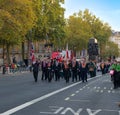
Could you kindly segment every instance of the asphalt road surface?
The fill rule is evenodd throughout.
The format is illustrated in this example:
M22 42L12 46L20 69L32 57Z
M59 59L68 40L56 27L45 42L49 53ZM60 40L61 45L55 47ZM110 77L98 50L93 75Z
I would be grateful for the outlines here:
M87 82L83 83L81 81L79 82L71 82L66 84L65 80L63 78L59 81L51 81L53 82L49 83L46 81L42 81L40 80L40 76L39 74L39 79L37 83L34 82L33 78L32 73L26 73L24 74L7 76L3 77L4 76L0 77L0 115L11 115L9 114L16 115L120 115L120 109L118 106L118 104L120 100L120 89L113 89L113 85L108 74L103 76L99 75L97 77L91 78Z

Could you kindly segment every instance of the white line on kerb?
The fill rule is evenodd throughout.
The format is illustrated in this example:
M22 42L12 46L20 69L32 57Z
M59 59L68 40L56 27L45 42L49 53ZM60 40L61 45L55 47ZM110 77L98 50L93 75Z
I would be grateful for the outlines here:
M31 105L36 103L49 97L63 91L76 85L82 82L78 82L76 83L75 83L66 87L60 89L52 92L43 96L42 96L31 101L25 103L21 105L9 110L5 112L0 114L1 115L9 115L14 113L18 111Z
M36 103L49 97L61 92L68 89L81 83L81 81L76 83L75 83L66 87L60 89L52 92L50 93L35 99L30 101L18 106L7 111L2 113L0 113L0 115L9 115L14 113L29 106ZM88 80L94 79L94 77L89 79ZM95 77L99 77L102 75L99 75Z

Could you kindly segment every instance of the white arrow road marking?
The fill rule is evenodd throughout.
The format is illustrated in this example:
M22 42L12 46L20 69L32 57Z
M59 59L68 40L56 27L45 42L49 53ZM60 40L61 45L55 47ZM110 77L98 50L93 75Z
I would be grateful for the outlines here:
M95 115L101 111L103 111L101 109L97 110L96 110L93 114L91 109L90 109L86 109L89 115Z
M27 107L41 101L42 100L43 100L56 94L68 89L81 83L83 83L81 81L76 83L75 83L68 86L60 89L52 92L48 94L47 94L35 99L25 103L16 107L6 111L7 112L0 113L0 115L10 115L14 113ZM89 78L88 81L92 79L94 79L94 76L93 78ZM102 75L99 75L95 77L99 77ZM96 81L92 82L91 83L91 84L95 82Z
M35 99L31 101L25 103L16 107L9 110L5 112L0 114L1 115L9 115L14 113L29 106L38 102L45 99L58 93L68 89L81 83L82 82L78 82L76 83L75 83L66 87L60 89L52 92L50 93Z

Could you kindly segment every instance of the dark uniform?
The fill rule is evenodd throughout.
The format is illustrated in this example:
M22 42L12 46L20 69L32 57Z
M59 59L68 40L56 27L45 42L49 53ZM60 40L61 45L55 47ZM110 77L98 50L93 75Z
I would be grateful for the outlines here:
M88 72L87 67L86 61L85 63L84 61L81 65L81 74L82 82L86 81L87 83L87 70Z
M64 65L64 76L67 84L68 83L69 83L70 74L69 73L69 68L70 70L69 65L65 60Z
M39 63L37 61L32 65L33 67L33 74L35 82L37 82L38 78L39 67Z
M42 61L41 70L42 68L42 76L41 80L44 80L45 79L46 81L47 77L47 63L44 59L44 61Z
M74 82L74 78L77 82L77 75L78 65L77 61L73 61L72 64L72 82Z
M95 77L95 65L92 61L87 64L90 76L91 77Z

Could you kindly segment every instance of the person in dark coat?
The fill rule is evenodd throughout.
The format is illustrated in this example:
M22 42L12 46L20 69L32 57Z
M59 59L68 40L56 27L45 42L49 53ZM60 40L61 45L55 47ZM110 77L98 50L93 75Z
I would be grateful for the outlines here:
M81 74L82 82L86 81L87 83L87 74L88 70L87 69L87 65L85 61L83 61L81 65Z
M81 61L79 61L78 66L78 70L79 82L82 78L80 77L82 77L82 73L81 72L82 68L82 64Z
M73 83L75 79L77 82L77 74L78 64L75 58L72 63L72 81Z
M36 62L32 64L33 68L33 74L35 82L37 82L38 78L39 66L39 64L37 60Z
M47 63L45 59L42 61L41 67L42 71L42 76L41 80L44 80L45 79L46 81L47 77Z
M120 101L118 104L119 108L120 106Z
M93 61L91 59L90 61L87 65L89 72L91 78L94 77L95 77L95 65Z
M103 61L100 65L101 71L102 71L102 75L105 74L105 70L106 66L104 62Z
M59 70L60 66L59 68L59 61L57 60L55 60L54 65L55 77L55 81L58 81L60 77L59 72L60 68Z
M63 66L64 70L64 76L67 84L68 83L69 83L70 74L69 73L69 65L67 61L64 61L64 68Z

